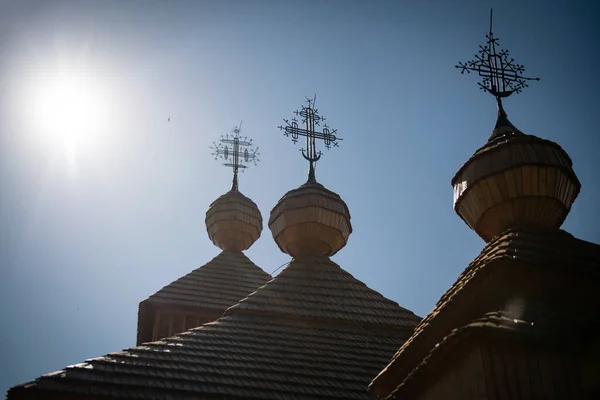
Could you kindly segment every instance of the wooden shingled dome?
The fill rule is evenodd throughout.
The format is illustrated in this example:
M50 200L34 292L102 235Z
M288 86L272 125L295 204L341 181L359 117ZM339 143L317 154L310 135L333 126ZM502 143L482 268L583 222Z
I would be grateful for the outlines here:
M457 173L452 181L454 192L454 207L459 216L481 237L487 242L507 229L515 227L546 228L560 228L581 188L580 183L572 168L572 161L566 152L556 143L530 135L523 134L511 125L497 126L489 141L473 155Z
M294 257L303 254L331 256L345 246L352 230L349 210L344 201L336 194L315 181L309 180L308 182L284 195L270 213L269 227L275 240L282 251Z
M262 229L262 216L256 204L251 200L242 194L235 187L227 193L221 196L211 204L207 212L205 221L209 237L215 245L224 250L233 251L242 251L248 249L260 236Z

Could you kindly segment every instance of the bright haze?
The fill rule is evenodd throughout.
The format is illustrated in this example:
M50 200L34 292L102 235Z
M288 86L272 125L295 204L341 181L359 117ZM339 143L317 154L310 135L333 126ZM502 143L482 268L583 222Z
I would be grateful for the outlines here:
M271 209L285 192L306 182L308 166L299 149L276 128L316 93L316 107L343 139L338 149L324 150L316 170L317 180L342 196L350 208L354 232L334 260L360 280L423 317L485 244L453 213L450 180L462 164L487 140L496 121L495 99L478 88L476 75L461 75L454 65L473 58L489 27L489 9L494 6L494 32L527 74L542 79L504 102L509 118L520 130L558 142L571 156L583 188L563 228L580 238L599 243L600 166L598 120L598 6L596 2L419 1L24 1L0 1L0 306L2 321L0 348L0 391L71 364L135 345L138 303L173 280L210 260L220 252L208 239L203 218L210 203L230 188L232 171L211 156L209 146L243 120L243 131L260 147L261 163L240 175L240 190L259 205L265 222L261 238L246 254L269 274L290 259L279 251L266 224Z

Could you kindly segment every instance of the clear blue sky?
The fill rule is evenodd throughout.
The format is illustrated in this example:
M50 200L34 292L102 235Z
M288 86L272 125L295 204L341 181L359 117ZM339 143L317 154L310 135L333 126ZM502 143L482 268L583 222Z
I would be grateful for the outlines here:
M340 147L325 153L317 168L317 180L342 196L350 208L354 230L347 246L333 259L363 282L423 317L485 244L453 212L450 179L471 154L486 141L494 125L496 111L493 97L478 90L474 76L461 76L454 64L470 59L484 41L490 7L494 7L495 33L529 74L542 79L504 103L510 118L521 130L558 142L571 156L583 188L563 228L583 239L600 243L598 205L600 201L598 109L598 2L574 1L226 1L89 1L0 1L0 305L2 324L0 347L0 390L83 360L135 345L137 304L164 285L212 259L220 251L208 241L203 218L209 203L230 188L231 172L210 156L209 145L243 119L243 129L260 147L262 163L241 175L239 189L257 203L266 222L262 237L246 254L268 273L290 259L277 248L266 225L270 210L282 195L306 181L307 166L297 149L276 127L309 97L317 93L317 107L344 139Z

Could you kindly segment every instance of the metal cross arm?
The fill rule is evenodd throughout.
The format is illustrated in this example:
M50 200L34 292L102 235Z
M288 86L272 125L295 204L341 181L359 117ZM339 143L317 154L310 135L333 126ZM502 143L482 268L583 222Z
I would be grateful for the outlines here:
M252 144L252 140L247 141L236 139L238 138L231 139L225 138L221 140L221 143L223 143L242 146L251 146Z
M217 160L220 156L226 160L230 158L241 160L248 162L252 161L255 165L259 161L258 156L258 148L248 151L248 149L241 150L232 150L226 146L222 148L213 148L214 150L213 154ZM246 166L238 163L238 167L242 168L246 168ZM232 164L223 164L229 166L235 166Z
M234 167L235 169L236 165L233 163L225 163L222 165L230 167ZM244 169L248 167L245 165L237 165L237 169L238 168Z
M293 143L297 143L300 136L323 140L326 147L328 150L332 145L335 147L339 147L339 143L336 142L343 139L336 136L337 131L336 129L330 130L325 126L322 132L314 131L309 131L305 129L298 127L297 121L293 120L291 124L288 120L283 120L289 125L285 126L278 126L279 129L284 131L284 135L292 138Z
M491 75L497 73L499 68L504 68L502 78L515 80L519 79L532 80L539 80L539 78L532 78L519 75L524 72L524 66L510 62L503 65L501 61L497 63L500 65L497 67L492 67L488 65L477 64L472 61L465 63L461 62L455 67L461 69L461 73L474 71L482 75L493 76Z

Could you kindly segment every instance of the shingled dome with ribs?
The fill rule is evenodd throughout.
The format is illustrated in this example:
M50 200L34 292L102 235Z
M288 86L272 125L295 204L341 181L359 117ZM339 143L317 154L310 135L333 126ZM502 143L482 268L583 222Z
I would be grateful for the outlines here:
M211 204L207 212L205 221L209 237L216 246L224 250L235 251L242 251L248 249L260 236L262 229L262 216L257 206L252 200L245 196L234 186L230 191L220 197Z
M486 242L510 228L560 228L581 188L580 183L572 168L572 161L566 152L556 143L523 133L513 126L507 119L505 114L501 113L495 128L488 142L473 155L457 173L451 182L454 188L454 208L458 215Z
M350 220L350 214L347 206L340 196L313 180L309 180L308 182L284 195L273 209L270 216L269 225L275 240L282 251L293 256L304 254L313 254L331 256L345 246L352 231Z

